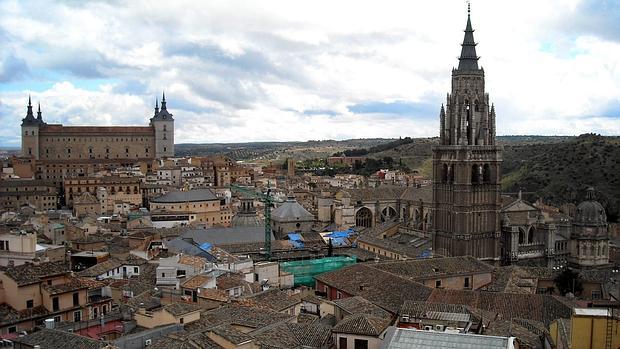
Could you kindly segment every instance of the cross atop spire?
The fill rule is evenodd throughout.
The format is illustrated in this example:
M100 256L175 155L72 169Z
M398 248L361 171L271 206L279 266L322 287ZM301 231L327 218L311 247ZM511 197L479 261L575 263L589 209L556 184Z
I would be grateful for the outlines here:
M462 71L475 70L479 69L478 65L478 61L479 57L477 56L475 48L477 44L475 43L473 33L474 31L472 27L470 15L471 11L470 3L468 1L468 14L466 27L463 41L462 46L461 54L459 58L459 63L458 70Z

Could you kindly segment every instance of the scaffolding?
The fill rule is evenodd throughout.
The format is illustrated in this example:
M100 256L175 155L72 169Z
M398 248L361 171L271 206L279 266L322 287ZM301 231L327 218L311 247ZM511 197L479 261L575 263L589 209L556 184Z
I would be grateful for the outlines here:
M315 286L314 276L327 272L339 269L346 266L351 265L356 263L356 257L340 256L336 256L334 257L326 257L317 259L282 262L280 264L280 269L294 275L294 285L296 286L303 285L311 287Z

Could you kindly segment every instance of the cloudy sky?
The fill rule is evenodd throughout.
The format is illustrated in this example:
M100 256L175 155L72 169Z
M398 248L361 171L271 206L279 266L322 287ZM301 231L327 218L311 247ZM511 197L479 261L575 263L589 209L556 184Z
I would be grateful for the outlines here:
M28 94L41 103L45 122L72 125L146 125L156 100L165 88L169 110L175 115L176 143L365 138L438 135L438 111L449 90L451 69L456 66L466 20L466 3L462 0L394 1L272 0L142 1L22 1L0 0L0 146L19 146L19 124L25 113ZM498 134L574 135L586 132L620 135L620 1L580 0L475 0L472 4L472 18L480 63L486 71L486 86L498 114Z

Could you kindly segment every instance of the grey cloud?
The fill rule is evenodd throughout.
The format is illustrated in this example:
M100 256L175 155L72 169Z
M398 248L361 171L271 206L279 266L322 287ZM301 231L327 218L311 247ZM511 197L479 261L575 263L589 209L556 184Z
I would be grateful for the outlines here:
M598 36L605 39L613 41L620 42L620 2L613 0L586 0L581 2L575 10L570 18L563 18L559 19L558 26L560 30L569 32L575 35L588 34Z
M0 82L4 82L4 83L21 79L29 75L30 70L25 60L17 56L12 53L10 53L4 57L0 59Z

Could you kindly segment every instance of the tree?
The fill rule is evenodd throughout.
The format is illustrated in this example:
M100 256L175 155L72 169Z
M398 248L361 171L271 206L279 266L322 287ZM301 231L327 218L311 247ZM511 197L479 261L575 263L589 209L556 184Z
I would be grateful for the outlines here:
M562 295L563 296L569 293L574 293L572 294L576 296L580 294L583 290L583 286L582 281L578 273L572 270L567 268L560 273L554 280L556 286Z

